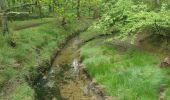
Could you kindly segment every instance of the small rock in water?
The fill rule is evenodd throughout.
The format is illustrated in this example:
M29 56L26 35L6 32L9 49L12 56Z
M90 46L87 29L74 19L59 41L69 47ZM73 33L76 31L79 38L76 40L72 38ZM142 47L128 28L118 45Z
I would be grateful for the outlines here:
M38 82L37 85L40 85L40 82Z
M53 75L49 76L52 78L55 78L55 76Z
M76 59L74 59L72 63L72 65L74 72L77 72L78 70L78 60Z
M54 86L54 82L49 82L45 85L48 87L53 88Z
M47 78L47 76L43 76L43 80L46 80Z
M55 73L54 69L51 69L50 74L54 74Z
M51 99L53 100L59 100L55 98L55 97L53 98Z

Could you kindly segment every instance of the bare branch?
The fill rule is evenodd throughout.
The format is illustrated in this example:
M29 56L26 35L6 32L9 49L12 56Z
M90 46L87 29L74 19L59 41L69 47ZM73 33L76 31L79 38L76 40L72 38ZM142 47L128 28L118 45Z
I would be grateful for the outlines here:
M29 14L29 12L15 12L11 11L13 12L8 12L7 15L12 14Z

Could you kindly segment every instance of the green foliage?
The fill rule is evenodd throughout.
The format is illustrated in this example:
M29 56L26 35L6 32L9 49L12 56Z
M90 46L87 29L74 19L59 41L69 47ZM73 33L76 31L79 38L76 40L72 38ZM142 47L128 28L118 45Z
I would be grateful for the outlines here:
M158 28L168 29L170 25L170 16L169 18L170 13L169 12L166 8L167 8L166 4L162 4L161 10L159 11L157 11L149 10L149 6L144 3L135 3L131 0L119 0L114 4L109 6L109 8L106 8L106 12L102 17L98 24L94 27L102 28L106 31L113 28L110 27L114 27L114 29L119 30L120 36L121 37L126 37L130 35L134 35L135 32L142 28L144 28L150 26L155 28L159 27ZM108 3L111 3L115 0L112 1ZM158 33L156 34L160 34L162 33ZM112 31L114 30L110 30Z

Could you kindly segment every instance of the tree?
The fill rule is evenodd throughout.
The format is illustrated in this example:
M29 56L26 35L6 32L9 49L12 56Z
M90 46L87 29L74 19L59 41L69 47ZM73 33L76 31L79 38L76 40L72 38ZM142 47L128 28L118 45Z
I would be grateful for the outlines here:
M79 20L80 16L80 0L77 0L77 17Z
M13 10L19 8L21 8L29 6L33 6L37 5L40 6L38 3L40 2L36 1L36 3L27 3L15 6L9 8L8 6L8 2L7 4L6 0L1 0L0 5L1 10L0 13L2 13L1 18L2 30L3 34L9 33L8 22L8 15L10 15L12 9ZM41 9L40 12L41 14ZM13 11L12 13L14 13Z
M6 31L7 33L9 29L8 28L7 16L7 12L4 10L8 9L7 3L6 0L0 0L0 5L1 11L4 11L2 12L0 12L1 13L2 13L1 16L1 21L2 31L5 35Z

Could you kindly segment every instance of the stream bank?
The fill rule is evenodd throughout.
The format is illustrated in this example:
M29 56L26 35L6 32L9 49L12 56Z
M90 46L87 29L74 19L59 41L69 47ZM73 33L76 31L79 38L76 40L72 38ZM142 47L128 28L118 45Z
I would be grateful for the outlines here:
M87 27L86 29L79 31L78 31L71 35L64 41L60 44L60 49L57 49L56 51L51 58L49 66L44 73L37 77L32 87L34 88L36 94L35 95L35 99L38 100L104 100L104 98L103 94L101 90L96 88L95 84L92 81L92 80L79 62L80 62L80 52L79 48L81 44L82 41L79 38L79 34L87 30ZM73 66L72 66L75 60L77 61L78 65L78 73L75 75Z

